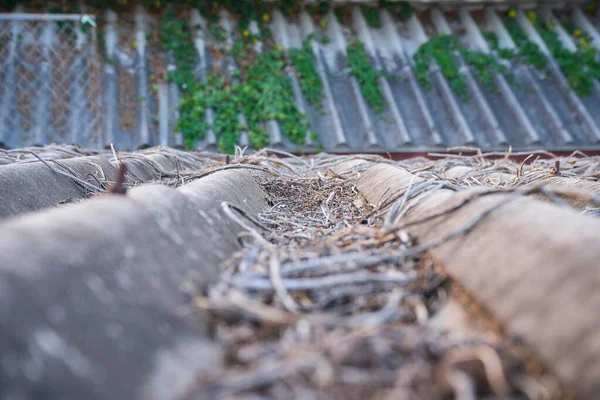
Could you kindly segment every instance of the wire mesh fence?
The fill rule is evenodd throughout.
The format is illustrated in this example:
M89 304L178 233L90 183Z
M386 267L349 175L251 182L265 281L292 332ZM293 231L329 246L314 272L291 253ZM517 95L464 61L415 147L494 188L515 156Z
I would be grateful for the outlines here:
M65 14L61 15L43 14L12 14L0 14L0 147L18 147L26 145L40 145L54 142L80 144L96 147L102 145L102 72L94 19L88 15Z

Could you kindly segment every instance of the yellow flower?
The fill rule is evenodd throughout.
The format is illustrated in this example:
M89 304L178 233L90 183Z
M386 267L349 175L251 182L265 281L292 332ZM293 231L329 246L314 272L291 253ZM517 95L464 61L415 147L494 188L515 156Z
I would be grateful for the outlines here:
M275 49L279 52L283 51L282 50L282 46L280 44L276 44Z
M248 30L244 30L243 32L243 36L247 38L247 36L248 38L250 34Z
M580 37L582 33L583 32L579 29L576 29L573 31L573 35L576 37Z
M517 14L517 11L514 9L510 9L512 10L509 10L508 14L509 18L516 18Z
M320 20L320 26L322 27L326 27L327 25L327 20L324 18Z
M269 14L266 13L262 15L262 18L264 22L268 22L270 19L270 18Z
M531 23L534 24L535 24L537 17L535 12L531 10L527 12L527 16Z

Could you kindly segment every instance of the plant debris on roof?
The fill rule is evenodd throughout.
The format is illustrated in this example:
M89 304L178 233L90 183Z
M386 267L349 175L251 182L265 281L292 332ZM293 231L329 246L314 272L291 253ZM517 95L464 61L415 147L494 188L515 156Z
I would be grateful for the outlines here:
M460 297L464 308L479 308L473 299L464 300L465 294L425 252L430 247L411 236L399 225L381 217L357 190L356 183L361 167L337 174L333 169L336 163L347 162L353 157L330 158L317 157L309 160L287 159L283 169L285 177L272 177L261 180L270 206L256 217L250 217L242 210L232 210L230 217L245 226L244 249L225 263L220 283L208 289L208 293L195 298L194 305L212 315L219 341L225 346L229 355L224 368L201 377L185 399L214 398L295 398L303 394L321 398L404 398L441 399L453 394L458 399L491 398L538 398L544 391L550 399L561 395L560 383L545 371L534 368L529 354L516 337L498 333L493 324L480 331L454 332L439 326L440 310ZM444 185L459 190L473 185L514 188L557 175L556 160L535 159L526 166L506 159L494 160L483 154L469 156L447 155L439 160L416 159L398 163L409 170L435 180L429 187L416 185L397 200L401 204L395 214ZM574 156L559 160L565 177L598 165L597 161ZM458 180L445 178L442 171L467 165L473 170ZM486 180L486 174L514 174L514 179L499 185ZM389 208L389 204L378 204L380 209ZM484 172L476 181L476 171Z
M47 315L47 301L65 309L73 324L54 324L52 330L59 338L77 337L79 349L95 367L109 368L114 360L125 360L108 371L103 391L110 394L113 381L130 372L146 383L146 373L127 361L153 358L158 351L181 355L179 339L193 336L208 341L213 352L193 351L194 366L175 389L174 399L243 398L294 398L547 399L594 392L598 370L584 361L597 353L584 344L598 336L587 315L595 309L594 297L579 299L583 286L595 289L587 274L596 274L598 222L600 158L577 152L563 158L546 151L486 153L470 147L398 161L372 155L319 155L302 158L281 150L265 149L250 155L238 147L233 156L188 153L160 147L132 153L112 151L94 152L76 148L56 146L34 150L5 152L6 157L27 153L28 158L0 166L0 175L38 168L44 172L31 177L33 186L55 185L53 201L69 202L60 186L88 183L118 189L119 196L100 194L48 211L56 203L47 202L0 223L0 279L28 288L17 293L17 315L22 307ZM81 279L72 266L94 275L100 261L109 275L96 277L105 287L112 287L112 274L130 273L140 286L128 286L121 282L108 292L126 296L129 302L96 302L105 310L97 314L71 312L70 298L53 298ZM90 332L72 327L107 321L123 326L123 337L135 336L143 325L162 326L165 317L176 334L165 336L159 331L154 341L123 351L121 339L106 339L103 329ZM68 165L101 163L117 177L94 178L89 170L63 169L48 155L65 154ZM155 167L157 186L124 179L139 159L141 168ZM29 187L13 180L3 207L14 207ZM107 295L88 282L77 286L86 302ZM18 326L39 326L38 313L23 313ZM119 394L141 390L137 379L113 389ZM66 375L58 381L66 394L80 387ZM4 324L0 318L0 333L12 337L11 324ZM170 169L161 171L153 160L162 157ZM101 254L111 262L88 258L89 254ZM53 389L55 381L44 378L41 384ZM101 355L92 344L104 339ZM107 221L88 218L103 212ZM33 250L25 238L41 243ZM28 348L3 344L11 351ZM72 252L55 252L55 248L73 248ZM17 337L28 341L29 330Z

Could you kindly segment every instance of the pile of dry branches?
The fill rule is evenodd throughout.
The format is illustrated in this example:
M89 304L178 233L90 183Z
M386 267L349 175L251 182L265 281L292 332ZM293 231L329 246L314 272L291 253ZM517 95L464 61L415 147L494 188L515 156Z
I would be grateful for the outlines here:
M356 162L360 157L336 157L323 155L307 160L291 157L283 161L262 155L247 158L244 162L273 173L260 178L271 206L257 217L249 215L244 211L223 203L226 213L246 229L241 239L245 247L227 262L220 282L195 298L195 306L212 316L218 341L227 349L227 364L198 379L197 385L190 390L185 399L226 398L388 399L485 398L551 398L556 385L553 379L527 367L516 339L487 332L458 333L446 331L436 323L436 317L451 298L449 280L442 269L435 265L425 252L430 246L410 237L398 224L381 218L356 189L355 183L363 168L359 164L346 173L333 172L341 162ZM398 199L394 219L412 199L445 186L459 189L463 184L445 178L439 164L426 159L414 159L400 164L414 173L438 177L424 185L407 188L404 198ZM517 188L503 188L519 195ZM373 161L392 163L377 157Z

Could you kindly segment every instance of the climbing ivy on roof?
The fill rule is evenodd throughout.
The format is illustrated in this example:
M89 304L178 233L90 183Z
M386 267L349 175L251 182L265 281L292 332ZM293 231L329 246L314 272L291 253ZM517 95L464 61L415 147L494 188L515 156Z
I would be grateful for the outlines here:
M458 50L460 45L456 37L449 35L442 35L432 39L423 44L413 56L415 64L415 71L416 77L420 84L427 88L431 88L431 81L429 77L429 69L432 62L436 62L445 78L449 81L451 88L462 97L466 99L467 93L467 88L465 78L460 72L460 66L453 52Z
M401 1L379 0L379 6L386 9L395 17L402 21L408 21L412 17L413 13L412 6L407 2Z
M513 8L507 12L507 18L505 21L505 27L515 43L516 49L512 51L508 49L499 49L496 42L495 50L502 51L506 58L515 58L524 62L540 70L544 69L546 66L546 59L543 53L537 44L529 39L526 33L520 26L516 19L517 12Z
M569 23L566 27L568 32L570 32L577 47L576 51L570 52L563 44L554 28L550 22L539 19L534 11L528 11L527 17L543 40L565 76L570 86L579 96L590 96L593 85L593 79L600 79L600 64L597 60L597 53L591 45L591 37ZM546 68L546 59L538 45L531 41L516 20L517 10L512 9L507 12L505 24L508 31L515 42L517 48L512 55L540 70Z
M584 38L577 42L577 47L576 51L572 52L563 46L558 34L548 22L543 22L538 20L535 24L536 29L544 41L566 77L572 89L578 94L585 97L590 96L593 85L593 79L600 77L600 65L596 60L595 51Z
M365 50L363 43L357 39L349 43L347 50L347 65L349 69L349 75L356 78L360 86L361 91L367 103L376 113L381 114L384 108L384 101L382 93L378 83L378 79L381 74L373 69L370 59Z
M194 81L194 77L195 49L191 39L191 33L188 23L184 20L177 17L175 10L171 9L166 11L160 23L159 32L159 37L165 50L175 58L176 64L176 70L167 72L167 80L177 83L184 90L193 85Z
M300 83L303 94L309 103L319 110L322 106L321 101L323 89L323 84L319 75L315 67L315 62L312 47L312 40L314 39L314 35L309 35L304 41L301 49L294 49L290 50L289 54Z
M379 11L379 7L374 6L366 4L361 7L363 14L368 25L374 28L381 28L382 24Z
M240 69L231 77L225 77L214 73L208 74L206 82L193 84L184 94L180 106L180 116L177 127L183 132L187 148L193 148L196 141L205 137L208 129L212 129L218 139L218 151L233 153L242 131L246 129L251 145L255 148L261 148L269 144L269 134L264 128L265 123L271 119L278 122L282 132L291 142L301 146L305 141L309 128L306 118L297 108L291 83L284 71L289 61L279 46L269 47L262 53L257 53L254 48L257 37L251 35L237 40L233 47L232 54ZM211 127L204 120L208 108L214 111L214 120ZM241 112L247 121L242 125L239 116ZM310 78L310 73L306 73L302 76Z
M324 15L328 13L329 12L331 8L331 3L328 1L322 0L315 3L316 4L311 4L306 6L306 9L309 14L315 14Z
M432 62L435 61L439 67L442 74L448 81L453 91L466 100L468 96L466 81L460 70L460 66L457 55L461 55L466 63L474 69L478 78L487 87L494 88L493 75L494 71L501 74L507 74L507 70L505 66L499 63L492 55L466 49L455 35L440 35L424 43L414 55L415 67L415 75L420 84L427 88L431 87L431 82L429 76L429 69Z

